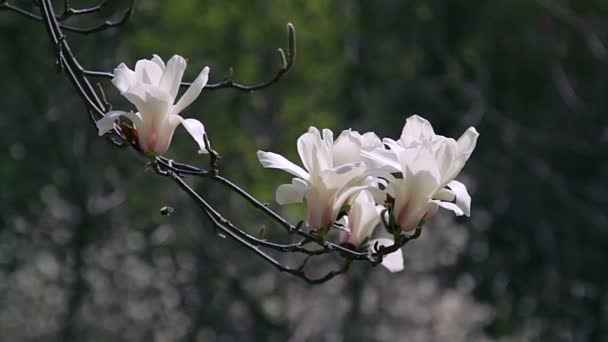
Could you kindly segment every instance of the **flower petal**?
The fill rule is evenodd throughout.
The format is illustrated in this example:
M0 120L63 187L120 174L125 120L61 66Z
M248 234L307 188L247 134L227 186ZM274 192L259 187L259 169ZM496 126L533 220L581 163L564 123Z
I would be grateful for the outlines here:
M271 168L280 169L285 171L291 174L304 180L309 180L310 176L304 169L288 160L284 157L278 154L270 152L259 151L257 153L258 158L263 167L267 168Z
M454 202L456 197L454 193L450 190L446 188L443 188L438 191L433 195L433 199L436 200L447 202Z
M417 115L413 115L408 118L403 128L400 140L404 145L404 147L408 147L415 143L419 143L425 140L429 140L436 135L429 121Z
M184 72L186 68L187 64L186 60L182 57L178 55L174 55L168 62L165 69L159 84L159 88L163 89L165 91L174 99L175 99L178 93L180 85Z
M276 199L277 203L281 205L294 203L298 203L303 202L304 196L308 189L308 184L304 181L299 178L293 178L291 184L284 184L278 187L276 191Z
M453 211L456 216L460 216L464 215L464 213L460 207L454 203L450 202L446 202L435 200L433 200L437 205L447 210Z
M382 170L388 173L397 172L401 172L401 165L394 150L387 150L383 148L378 148L370 151L366 150L362 150L361 153L362 157L365 159L366 163L370 169L377 169Z
M330 130L326 129L323 130L323 137L321 137L321 132L316 127L311 126L308 131L298 138L297 143L297 147L298 153L306 170L312 174L315 174L323 170L333 167L332 147L333 145L333 134Z
M398 272L404 270L404 263L403 254L401 249L391 253L384 256L381 264L391 272ZM393 240L386 238L380 238L371 241L369 247L371 252L377 241L380 246L390 246L394 244Z
M163 71L158 64L158 63L151 60L142 59L137 62L135 66L135 72L140 82L156 86L158 85L162 75Z
M456 196L456 205L462 210L464 215L470 216L471 197L469 195L465 185L458 181L454 180L446 184Z
M205 67L191 85L182 96L173 108L173 114L178 114L184 109L192 103L200 94L202 90L208 81L209 67Z
M380 221L380 214L384 207L375 205L374 199L369 191L362 190L357 196L353 202L348 214L347 227L350 233L343 236L347 241L356 246L358 246L367 238L371 236L374 230Z
M119 111L112 111L105 114L104 117L96 122L96 125L98 129L99 136L101 136L108 132L114 129L114 123L120 116L124 116L130 119L133 123L136 128L141 125L141 117L138 113Z
M164 61L158 55L154 54L151 60L151 61L155 63L160 67L161 71L165 72L164 71L166 67Z
M313 172L313 168L314 160L318 157L313 154L314 148L320 143L321 139L319 130L315 127L310 127L307 133L305 133L298 138L297 143L297 150L305 169L309 172Z
M130 88L121 94L136 107L146 121L155 120L164 120L169 112L170 105L172 100L166 92L154 86L147 84L140 83L136 86Z
M376 148L382 147L382 142L373 132L369 132L362 135L356 131L349 129L341 132L341 133L333 144L332 152L333 156L333 167L355 162L362 161L361 150L365 148L369 150Z
M479 134L474 127L470 127L457 141L457 149L453 164L450 168L449 172L443 177L446 184L449 181L454 179L460 172L469 158L476 146L476 142Z
M112 111L105 114L104 117L97 121L96 120L96 125L98 129L98 133L100 137L109 131L113 130L114 126L114 122L121 116L125 114L127 112L121 111Z
M189 118L191 119L182 119L181 123L196 142L199 146L198 154L207 154L208 152L205 146L205 129L203 124L198 120ZM172 117L180 117L176 115L172 115Z
M135 72L129 68L122 62L119 66L114 69L114 76L112 80L113 85L119 90L121 94L130 88L137 84L137 77Z
M457 141L458 145L458 152L466 156L467 160L471 154L476 146L476 142L479 136L479 134L474 127L469 127Z

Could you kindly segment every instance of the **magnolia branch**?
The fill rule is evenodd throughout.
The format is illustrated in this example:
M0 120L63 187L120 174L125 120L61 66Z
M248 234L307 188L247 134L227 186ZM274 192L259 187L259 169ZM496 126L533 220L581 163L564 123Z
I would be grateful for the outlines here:
M107 20L102 23L89 27L84 28L60 23L57 25L64 30L81 34L88 34L101 31L119 26L127 22L128 19L133 15L136 1L134 0L130 0L129 8L115 21ZM57 20L62 21L74 16L97 12L107 5L108 1L105 0L97 5L89 8L81 9L77 9L70 7L70 1L66 1L64 4L64 11L61 15L57 16L53 13L53 14ZM45 21L45 16L24 9L18 6L12 4L7 0L3 0L0 4L0 10L10 10L28 18L38 21Z
M279 54L281 64L278 70L272 78L267 81L252 85L248 85L236 82L232 79L234 71L230 67L228 74L222 81L215 83L208 83L204 88L208 90L216 90L226 88L231 88L242 91L251 92L266 88L276 83L293 67L296 56L296 39L295 28L292 23L287 23L287 36L288 44L287 51L283 50L283 48L278 48L277 50ZM116 76L112 73L108 72L87 70L80 67L80 71L87 76L112 79ZM190 82L181 82L180 86L184 87L188 87L193 84Z
M307 225L302 221L294 225L232 181L222 176L218 164L220 157L212 148L203 124L195 119L185 119L178 114L199 96L202 90L232 88L243 91L252 91L268 87L276 83L293 67L296 53L295 30L292 24L287 24L288 50L278 49L281 60L280 68L268 81L253 85L243 85L232 80L232 72L221 82L208 84L209 68L205 67L192 83L181 82L187 63L183 57L175 55L166 63L158 56L138 62L135 72L122 63L111 73L86 70L78 61L62 30L69 30L60 22L74 16L85 15L99 11L107 5L107 0L88 8L74 9L69 0L64 0L63 12L57 16L50 0L35 1L41 15L26 11L5 1L0 4L0 9L10 10L34 19L43 21L53 48L58 69L66 75L83 101L98 132L118 147L131 147L151 160L150 165L157 175L171 179L203 212L217 229L280 271L296 276L312 284L323 283L347 271L353 261L366 262L374 266L381 264L392 272L403 270L403 257L400 250L406 243L420 237L422 224L441 207L453 211L457 216L470 214L470 197L464 184L454 180L475 148L478 132L471 126L457 141L435 134L430 123L417 115L407 118L401 140L381 139L372 132L363 134L345 129L335 141L330 130L311 127L298 141L298 151L306 170L276 153L258 151L258 158L263 167L285 170L295 176L291 184L282 185L277 191L277 203L282 204L306 200L308 207ZM237 195L296 240L288 243L279 243L268 240L263 229L257 237L233 223L186 182L187 177L197 177L218 183L226 191ZM183 125L200 147L199 153L207 152L210 156L207 170L161 157L168 150L175 126ZM94 87L88 77L112 78L114 86L138 108L139 112L113 111L99 82ZM312 276L306 269L311 258L339 256L340 266L319 276ZM124 24L133 13L135 4L133 0L120 20L74 31L81 33L92 33ZM297 253L304 259L296 266L285 265L275 257L276 253ZM374 229L381 224L392 237L371 240ZM145 89L155 90L153 116L149 111ZM331 231L340 231L339 243L326 240L326 234ZM177 99L180 86L189 88ZM382 194L373 196L372 188ZM131 122L120 121L125 117Z
M227 179L220 176L217 164L219 156L210 147L207 139L206 144L210 153L209 170L205 170L183 163L173 162L161 156L155 158L155 170L159 175L169 177L199 206L214 225L224 233L281 271L297 276L312 284L325 282L342 273L346 272L353 260L367 261L374 265L378 264L386 252L400 248L407 240L400 240L400 244L386 248L382 247L371 254L365 251L360 251L327 241L314 230L308 232L302 229L302 222L294 226L248 193ZM0 8L11 10L34 19L43 21L56 54L57 65L60 71L64 72L85 104L93 122L103 117L111 107L103 93L103 88L97 83L97 90L91 83L87 76L114 77L110 74L85 70L78 61L61 29L75 30L59 22L75 15L83 15L99 11L106 5L105 1L87 9L75 9L70 6L70 1L64 1L64 12L60 15L56 15L49 0L40 0L38 5L40 9L41 15L28 12L5 1ZM208 178L221 184L228 190L238 194L254 207L285 228L287 233L299 236L300 240L294 243L282 244L271 242L262 237L255 237L233 224L221 214L198 193L191 188L184 180L187 175ZM296 52L294 25L288 24L288 45L287 52L279 48L282 64L278 72L269 81L251 86L244 85L234 82L229 75L224 81L205 87L210 89L233 88L246 91L251 91L267 87L277 82L293 66ZM310 258L338 252L342 257L342 266L319 277L311 277L304 270ZM282 253L300 253L306 256L302 263L296 267L286 266L262 249L267 249ZM124 125L116 125L110 139L115 145L123 147L134 144L129 137L131 127ZM91 33L103 29L123 24L134 11L131 5L121 20L113 23L108 22L93 29L81 29L75 31L81 33ZM182 86L190 86L190 83L183 83Z

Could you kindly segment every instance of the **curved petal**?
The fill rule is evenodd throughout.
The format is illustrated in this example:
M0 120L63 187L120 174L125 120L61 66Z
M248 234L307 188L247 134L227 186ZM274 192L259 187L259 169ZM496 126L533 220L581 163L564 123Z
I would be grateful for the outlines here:
M470 216L471 197L469 195L465 185L458 181L454 180L446 184L456 196L456 205L462 210L464 215Z
M424 188L434 193L441 183L441 175L438 168L437 161L431 153L426 148L418 148L417 150L411 149L404 149L403 152L398 154L402 167L402 171L406 174L410 173L414 174L427 173L432 177L424 179L432 179L435 188L433 190L431 185Z
M200 94L202 90L208 81L209 67L205 67L200 73L195 80L187 90L182 96L173 108L173 114L177 115L193 102Z
M391 272L398 272L404 270L404 263L403 254L401 249L384 256L381 264L387 269ZM371 241L369 247L372 252L374 247L377 241L380 246L390 246L393 244L393 240L386 238L380 238Z
M443 138L436 141L434 146L433 151L435 155L437 165L439 172L442 177L442 181L446 182L452 179L445 179L446 177L450 177L451 170L456 166L458 156L457 155L457 149L458 149L456 141L450 138Z
M165 72L164 71L166 66L165 65L164 61L158 55L154 54L151 60L151 61L155 63L160 67L161 71Z
M168 62L158 86L165 91L174 99L176 98L184 72L186 68L187 64L186 60L182 57L178 55L174 55Z
M380 214L383 209L383 206L376 206L371 193L367 191L363 190L356 197L348 214L347 228L349 228L348 241L358 247L366 238L370 237L380 220Z
M424 217L435 205L431 200L432 197L436 191L437 187L439 181L437 177L427 170L421 170L416 173L412 173L408 167L403 179L399 179L390 183L388 189L389 194L395 199L394 208L395 221L406 231L416 228Z
M309 180L310 176L304 169L288 160L284 157L278 154L270 152L259 151L257 153L258 158L263 167L267 168L271 168L280 169L285 171L291 174L304 180Z
M122 116L127 113L123 111L112 111L105 114L104 117L97 121L96 120L96 125L98 129L98 133L100 137L109 131L113 130L114 126L114 122L121 116Z
M432 201L434 202L439 206L447 210L453 211L456 216L460 216L464 215L464 213L460 207L454 203L450 202L445 202L436 200Z
M380 138L373 132L365 132L361 137L361 143L362 143L361 147L364 148L378 147L382 147L382 142Z
M394 150L387 150L383 148L378 148L371 151L362 150L361 154L369 168L371 168L383 170L389 173L394 172L401 172L401 165Z
M314 151L321 143L321 136L319 130L315 127L310 127L307 133L302 134L297 141L297 150L304 167L308 172L315 173L319 171L314 169L315 162L319 156Z
M112 84L118 89L121 94L130 88L137 84L137 77L135 72L127 67L123 62L119 66L114 69L114 76L112 80Z
M294 203L298 203L303 202L304 196L308 189L308 184L304 181L299 178L293 178L291 184L284 184L278 187L276 191L276 199L277 203L281 205Z
M333 145L332 153L334 165L335 166L341 165L353 162L360 161L362 158L360 154L361 148L361 137L359 133L350 129L341 132L341 133L335 141Z
M466 155L466 160L471 154L476 146L476 142L479 136L479 134L474 127L469 127L457 141L459 153Z
M430 140L435 134L435 133L430 122L423 118L417 115L413 115L408 118L403 128L400 140L404 145L406 147L407 147L414 143L418 143L425 140Z
M208 152L205 146L205 129L203 124L198 120L189 118L191 119L182 119L181 123L196 142L199 146L198 154L204 154L208 153ZM176 115L172 115L172 117L180 117Z
M450 190L446 188L443 188L438 191L433 195L433 199L436 200L448 202L454 202L456 197L454 193Z
M157 63L151 60L142 59L137 62L135 66L135 72L137 76L139 81L148 84L156 86L158 85L162 75L163 71Z
M136 107L146 121L155 120L164 120L168 114L172 99L163 90L147 84L140 84L135 87L130 88L121 94Z
M476 142L479 134L474 127L470 127L457 141L457 150L455 158L453 163L450 169L448 174L445 174L444 181L447 185L447 182L454 179L460 172L469 158L476 146Z
M114 128L114 123L120 116L124 116L131 120L135 127L141 126L141 117L138 113L119 111L113 111L106 113L104 117L96 122L96 125L98 129L99 136L101 136Z
M361 154L361 149L373 150L371 149L382 147L382 141L372 132L368 132L362 135L356 131L349 129L341 132L341 133L333 144L332 152L333 156L333 167L364 160Z

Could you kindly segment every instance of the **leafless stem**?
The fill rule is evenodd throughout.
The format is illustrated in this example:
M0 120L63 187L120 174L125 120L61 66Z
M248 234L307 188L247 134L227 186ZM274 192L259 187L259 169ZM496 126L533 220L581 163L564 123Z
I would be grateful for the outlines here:
M88 34L101 31L119 26L127 22L128 19L133 15L135 8L136 0L130 0L129 8L125 11L121 17L115 21L107 20L102 23L89 27L83 28L62 23L56 23L60 28L67 31L83 34ZM70 16L87 14L99 11L106 5L107 1L103 1L99 4L90 8L80 9L74 9L69 7L70 3L69 1L63 3L65 7L63 14L56 16L53 14L57 21L67 20ZM0 3L0 10L7 10L15 12L30 19L38 21L45 21L45 15L32 12L12 4L7 0L5 0ZM40 12L43 12L42 7Z
M232 79L233 74L232 67L227 74L224 80L216 83L208 83L204 88L208 90L215 90L227 88L231 88L247 92L251 92L269 87L276 83L293 67L296 56L296 36L295 27L290 23L287 24L288 41L287 53L281 48L277 49L281 60L281 64L278 70L272 78L267 81L252 85L247 85L236 82ZM114 78L113 74L109 72L87 70L81 67L81 72L86 76L102 78ZM192 84L189 82L182 82L181 87L188 87Z

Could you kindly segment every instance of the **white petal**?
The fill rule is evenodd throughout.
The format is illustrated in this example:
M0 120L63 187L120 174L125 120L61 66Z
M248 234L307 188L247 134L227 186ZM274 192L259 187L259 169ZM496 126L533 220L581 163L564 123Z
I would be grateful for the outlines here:
M138 113L119 111L113 111L106 113L104 117L96 122L96 125L99 131L99 136L103 135L114 128L114 123L120 116L124 116L131 120L135 127L141 127L141 117Z
M257 154L259 160L263 167L267 168L271 168L280 169L290 173L291 174L304 180L309 180L309 175L304 169L288 160L284 157L278 154L270 152L258 151Z
M403 254L400 248L394 252L383 256L382 266L386 268L391 272L398 272L404 270L404 263ZM380 246L390 246L394 244L393 240L386 238L380 238L371 241L369 249L373 251L374 246L377 241Z
M114 126L114 122L121 116L122 116L126 114L126 112L122 111L112 111L105 114L104 117L97 121L96 120L96 125L98 129L98 133L100 137L109 131L113 130Z
M371 132L365 132L361 137L362 146L360 147L365 148L378 147L382 147L382 143L381 140L375 133Z
M450 190L446 188L443 188L438 191L433 195L433 199L448 202L454 202L454 201L456 197L454 193Z
M304 181L299 178L293 178L291 184L284 184L278 187L276 191L276 199L277 203L281 205L295 203L299 203L303 201L305 193L308 189L308 184Z
M160 66L156 62L149 60L142 59L137 62L135 68L135 72L137 76L139 81L151 85L158 86L160 80L163 73L163 71Z
M319 130L315 127L310 127L307 133L305 133L298 138L297 143L297 150L305 169L312 173L316 173L320 170L315 170L315 165L319 165L318 160L321 156L315 153L315 149L318 152L319 145L321 145L321 136Z
M199 146L198 154L208 153L208 152L205 146L205 142L204 138L205 134L205 129L203 124L198 120L189 118L191 119L182 119L181 123L196 142ZM178 115L172 115L172 117L178 116Z
M154 54L151 60L151 61L155 63L160 67L161 71L163 71L164 73L165 68L165 64L164 62L158 55Z
M442 180L446 182L452 179L443 179L446 177L451 177L450 172L456 166L457 152L458 147L456 141L452 139L442 137L436 140L434 144L433 149L435 156L439 172L442 176Z
M348 214L348 227L350 231L348 235L348 242L349 242L356 246L360 245L363 240L371 236L380 219L380 214L383 209L383 206L376 206L371 193L367 191L363 190L356 197Z
M456 196L456 205L462 210L464 215L470 216L471 198L464 184L458 181L453 180L447 184L447 185Z
M444 180L444 184L456 177L462 169L472 153L476 146L476 142L479 134L474 127L470 127L457 141L457 151L454 160L453 164L450 168L449 173L445 175Z
M366 150L362 150L361 153L362 157L364 157L369 168L381 169L389 173L394 172L401 172L401 166L394 150L387 150L383 148L378 148L371 151Z
M187 90L176 104L173 109L173 114L178 114L184 109L192 103L200 94L202 90L208 81L209 67L205 67Z
M448 210L453 211L456 216L460 216L464 215L464 213L460 207L454 203L450 202L437 201L433 201L441 207Z
M360 154L361 148L361 137L359 133L355 131L350 130L344 130L338 137L333 145L332 153L334 166L360 161L362 158Z
M127 67L123 62L118 67L114 69L114 76L112 80L113 85L122 93L129 89L137 84L137 77L135 72Z
M174 99L176 98L184 72L186 68L187 64L184 58L178 55L174 55L168 62L165 69L159 84L159 88L163 89L165 91Z
M153 120L164 120L169 113L169 110L172 100L165 91L150 85L141 83L134 87L130 88L126 91L122 93L131 103L135 105L146 121Z
M467 160L475 148L477 139L479 136L479 134L474 127L469 127L461 137L457 140L458 146L458 151L462 154L466 155Z
M404 149L398 154L401 164L402 170L406 173L410 172L414 174L427 173L431 176L435 187L434 189L427 188L432 193L434 193L441 182L441 175L435 158L428 149L421 146L416 149Z
M413 115L407 119L402 131L402 134L400 139L403 144L407 147L414 143L419 142L422 140L430 140L435 134L431 124L425 119L417 115Z
M343 131L334 142L332 150L333 158L333 167L362 160L361 151L363 149L371 150L375 148L382 148L382 143L378 137L373 133L369 132L362 135L356 131L349 129Z

